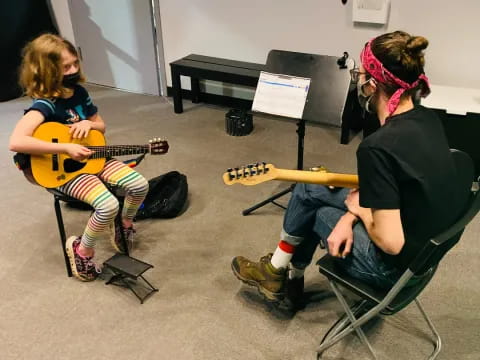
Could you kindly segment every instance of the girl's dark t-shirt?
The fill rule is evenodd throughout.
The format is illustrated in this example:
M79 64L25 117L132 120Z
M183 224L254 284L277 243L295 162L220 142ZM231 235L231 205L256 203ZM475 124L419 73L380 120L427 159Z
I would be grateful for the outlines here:
M32 104L29 108L25 110L25 113L32 110L36 110L42 113L45 118L45 122L56 122L64 124L73 124L79 121L88 119L97 113L98 109L93 103L86 89L79 85L75 85L73 95L68 98L42 99L44 98L34 99Z

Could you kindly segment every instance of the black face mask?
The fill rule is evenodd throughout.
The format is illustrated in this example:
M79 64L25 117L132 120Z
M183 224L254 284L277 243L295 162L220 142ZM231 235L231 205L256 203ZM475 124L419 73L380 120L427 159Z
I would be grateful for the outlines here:
M80 73L78 72L70 74L67 75L64 75L62 83L62 85L68 88L73 88L79 82L80 78Z

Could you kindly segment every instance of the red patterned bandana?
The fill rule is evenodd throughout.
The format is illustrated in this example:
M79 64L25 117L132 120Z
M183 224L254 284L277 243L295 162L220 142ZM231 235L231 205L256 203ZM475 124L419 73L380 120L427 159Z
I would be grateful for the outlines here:
M429 81L425 74L421 74L416 81L410 84L400 79L387 70L383 65L376 57L373 53L371 47L372 39L365 46L360 55L360 59L362 64L365 69L374 79L380 83L395 85L399 87L391 97L388 102L388 111L390 116L394 113L398 106L402 94L406 91L417 87L422 80L425 83L426 87L421 94L422 97L426 97L430 92L430 88Z

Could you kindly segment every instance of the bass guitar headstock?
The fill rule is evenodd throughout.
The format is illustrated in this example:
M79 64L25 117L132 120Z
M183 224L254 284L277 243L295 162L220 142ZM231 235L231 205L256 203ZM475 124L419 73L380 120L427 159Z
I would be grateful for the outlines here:
M150 154L154 155L165 154L167 153L169 149L169 145L167 141L163 139L155 138L149 141L149 149Z
M224 183L228 185L232 185L238 183L245 185L255 185L272 180L276 178L276 168L271 164L267 164L264 162L260 163L250 164L240 167L230 168L223 174L223 179Z

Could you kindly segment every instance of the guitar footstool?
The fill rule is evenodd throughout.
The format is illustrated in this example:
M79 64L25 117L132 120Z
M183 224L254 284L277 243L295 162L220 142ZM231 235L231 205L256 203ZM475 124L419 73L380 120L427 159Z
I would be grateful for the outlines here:
M125 287L131 290L140 301L141 304L151 295L158 290L143 277L143 275L148 269L153 268L153 265L144 262L126 255L120 254L116 254L104 262L104 268L108 270L112 273L112 277L106 282L106 285L110 284ZM144 283L138 282L140 278Z

